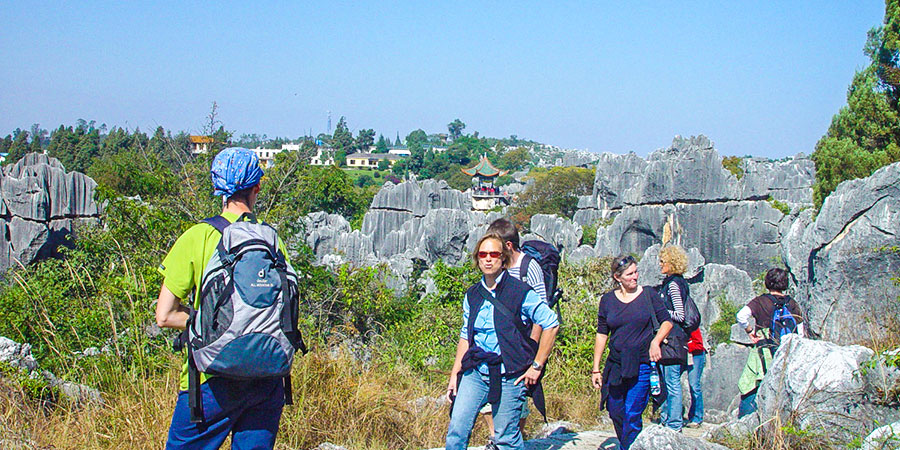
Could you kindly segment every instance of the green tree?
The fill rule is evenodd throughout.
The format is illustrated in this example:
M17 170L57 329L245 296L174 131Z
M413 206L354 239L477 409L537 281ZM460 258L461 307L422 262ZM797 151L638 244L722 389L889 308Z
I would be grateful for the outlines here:
M535 181L520 196L512 211L515 221L526 225L534 214L554 214L571 219L576 211L577 207L578 196L591 194L595 174L593 170L577 167L554 167L548 170L544 169L532 169L530 176Z
M362 129L358 131L358 135L355 141L355 147L357 151L364 152L368 152L370 147L374 144L374 139L375 133L373 129Z
M380 171L388 170L389 169L391 164L388 160L381 160L378 162L377 169Z
M462 131L463 131L467 125L457 118L452 122L448 124L448 129L450 138L454 140L458 138L462 135Z
M399 137L399 131L396 136L396 138L394 142L394 147L400 147L403 145Z
M410 154L406 167L411 173L417 174L422 170L425 164L425 152L421 144L418 140L413 140L407 139L408 147Z
M47 130L41 128L39 124L33 124L31 128L31 139L30 152L41 153L43 148L43 141L46 137L48 133Z
M353 150L353 145L354 141L352 135L349 130L344 116L341 116L338 123L335 128L331 141L331 146L337 151L343 151L345 157L349 152Z
M388 153L389 149L388 148L388 142L384 137L383 135L379 135L379 138L376 144L376 148L375 152L378 153Z
M0 139L0 153L8 153L10 148L12 145L13 140L11 135L8 135L2 139Z
M882 166L900 160L900 109L897 104L900 93L900 3L896 0L886 0L884 26L876 27L869 31L864 51L871 61L869 66L855 74L847 93L847 105L841 108L833 118L829 129L816 145L812 158L816 166L816 181L813 187L815 207L820 207L828 195L843 181L868 176Z
M30 146L28 142L29 132L17 129L13 134L14 138L13 138L8 151L8 154L5 160L5 165L14 164L29 152Z
M515 171L523 169L531 163L531 156L528 148L524 147L518 147L512 150L509 150L502 154L497 161L497 165L500 169Z
M428 143L428 136L422 129L417 129L408 134L405 140L407 147L411 148L412 143L416 142L423 146Z

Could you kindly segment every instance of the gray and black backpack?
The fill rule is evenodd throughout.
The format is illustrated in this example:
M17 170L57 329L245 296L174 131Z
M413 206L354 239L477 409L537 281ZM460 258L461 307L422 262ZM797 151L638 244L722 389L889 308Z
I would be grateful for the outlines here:
M291 404L290 369L296 349L304 353L306 349L297 327L299 300L297 275L280 249L276 232L269 224L258 222L252 214L246 213L233 223L219 215L202 221L217 229L222 235L216 251L208 262L201 278L198 308L191 311L187 327L176 347L186 345L188 350L189 400L192 422L202 422L203 415L199 384L199 372L231 379L247 380L283 377L285 389L285 404Z

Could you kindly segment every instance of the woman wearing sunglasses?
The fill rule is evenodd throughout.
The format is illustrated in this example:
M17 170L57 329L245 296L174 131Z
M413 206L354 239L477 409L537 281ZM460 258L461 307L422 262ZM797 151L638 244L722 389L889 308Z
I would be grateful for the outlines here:
M660 345L672 328L671 318L660 297L653 288L638 286L637 264L633 256L621 255L612 260L611 275L618 288L602 295L598 310L598 321L591 379L594 388L601 389L601 409L606 408L613 422L621 448L628 450L642 428L642 414L647 404L650 388L651 362L655 363L661 356ZM602 357L608 343L609 353L604 368L600 370ZM655 332L654 320L651 314L655 316L660 328Z
M531 394L539 410L543 413L543 396L540 381L546 361L555 341L559 324L557 316L526 283L506 274L505 269L510 259L510 252L499 235L487 234L479 240L471 258L483 275L481 280L468 289L463 300L463 323L455 359L448 383L447 396L453 402L446 443L446 450L462 450L467 448L472 428L479 410L487 403L491 403L494 426L492 442L486 448L509 449L525 449L519 423L522 407L527 395ZM532 323L541 326L543 330L539 344L530 338Z

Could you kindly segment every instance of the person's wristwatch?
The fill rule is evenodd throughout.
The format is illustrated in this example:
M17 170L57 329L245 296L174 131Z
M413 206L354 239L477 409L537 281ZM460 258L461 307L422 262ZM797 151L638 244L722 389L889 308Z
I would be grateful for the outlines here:
M531 365L532 368L536 370L541 370L543 367L543 365L538 363L535 361L533 361Z

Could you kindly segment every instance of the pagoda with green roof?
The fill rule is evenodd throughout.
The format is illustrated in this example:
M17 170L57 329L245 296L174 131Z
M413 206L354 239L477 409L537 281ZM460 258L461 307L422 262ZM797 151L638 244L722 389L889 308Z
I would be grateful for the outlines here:
M494 185L495 179L500 176L506 175L508 171L499 169L490 162L486 155L483 155L475 166L467 169L460 169L464 174L473 177L473 185L471 191L473 202L473 208L477 210L488 210L499 204L509 204L509 199L507 195Z

